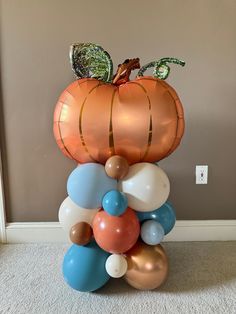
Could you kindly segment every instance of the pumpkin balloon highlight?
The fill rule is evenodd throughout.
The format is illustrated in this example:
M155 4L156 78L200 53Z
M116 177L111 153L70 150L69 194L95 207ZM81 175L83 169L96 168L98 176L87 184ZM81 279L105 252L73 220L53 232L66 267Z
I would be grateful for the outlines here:
M122 216L112 216L102 210L97 213L93 221L93 229L94 237L98 245L104 250L111 253L123 253L127 251L135 244L137 240L139 235L140 227L139 222L135 213L132 209L128 208Z

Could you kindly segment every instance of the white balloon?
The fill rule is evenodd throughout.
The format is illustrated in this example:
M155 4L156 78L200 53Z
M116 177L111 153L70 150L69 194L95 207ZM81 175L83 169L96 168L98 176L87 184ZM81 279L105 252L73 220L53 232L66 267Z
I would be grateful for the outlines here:
M119 278L123 276L126 273L127 269L127 262L124 256L119 254L111 254L107 259L105 265L106 270L109 275L114 278Z
M124 179L119 182L119 189L127 195L128 201L128 206L137 211L142 211L142 212L155 210L163 205L166 201L169 195L170 189L170 183L168 178L164 171L155 164L143 162L145 163L138 163L130 166L129 171L127 175Z
M70 232L71 227L77 223L81 221L88 222L91 226L94 217L98 211L100 209L87 209L80 207L76 204L68 197L62 202L62 203L60 207L58 215L59 219L59 221L66 232Z

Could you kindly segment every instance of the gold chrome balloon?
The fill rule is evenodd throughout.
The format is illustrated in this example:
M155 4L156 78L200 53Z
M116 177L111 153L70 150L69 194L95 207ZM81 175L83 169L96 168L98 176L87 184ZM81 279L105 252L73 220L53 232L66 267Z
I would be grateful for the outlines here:
M132 249L125 253L128 264L128 268L124 278L131 286L137 289L144 290L150 290L154 289L158 287L166 280L168 273L168 260L165 252L163 248L159 243L159 245L151 246L139 241L135 245Z

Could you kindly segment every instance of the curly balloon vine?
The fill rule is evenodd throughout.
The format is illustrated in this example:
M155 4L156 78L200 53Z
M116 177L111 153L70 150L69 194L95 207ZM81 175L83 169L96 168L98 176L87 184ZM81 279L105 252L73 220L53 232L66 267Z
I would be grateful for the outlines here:
M153 67L154 68L153 72L153 76L162 80L164 80L168 77L170 72L170 67L166 64L168 63L172 63L177 64L183 66L185 65L185 62L176 58L173 58L167 57L165 58L161 58L160 60L151 62L143 66L139 71L137 75L137 77L143 76L144 72L148 69Z

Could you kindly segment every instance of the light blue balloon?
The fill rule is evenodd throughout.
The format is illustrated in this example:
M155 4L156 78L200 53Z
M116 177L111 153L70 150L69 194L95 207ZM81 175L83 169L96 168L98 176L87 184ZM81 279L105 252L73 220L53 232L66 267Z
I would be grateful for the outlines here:
M100 208L102 205L102 201L103 197L107 192L111 190L116 189L117 185L117 181L107 176L104 166L100 164L92 163L89 163L78 166L75 170L73 170L68 179L67 184L67 188L68 194L72 201L81 207L91 209L96 208Z
M63 265L63 275L65 280L69 286L76 290L83 292L95 291L104 285L108 281L110 277L106 271L105 266L106 260L110 254L104 251L103 251L94 241L85 246L80 246L73 244L67 252L64 258Z
M125 194L120 192L117 190L114 190L107 192L104 197L102 203L102 205L105 211L109 214L113 216L119 216L123 214L127 208L128 206L128 200Z
M176 220L175 210L174 209L170 202L167 202L164 204L159 208L153 211L149 212L137 212L137 215L139 219L141 222L145 220L153 219L157 221L161 224L164 229L165 233L165 235L169 233L173 228L175 224Z
M156 245L160 243L163 240L164 236L164 230L161 224L158 222L154 220L148 220L144 222L141 227L141 237L144 242L149 245Z

